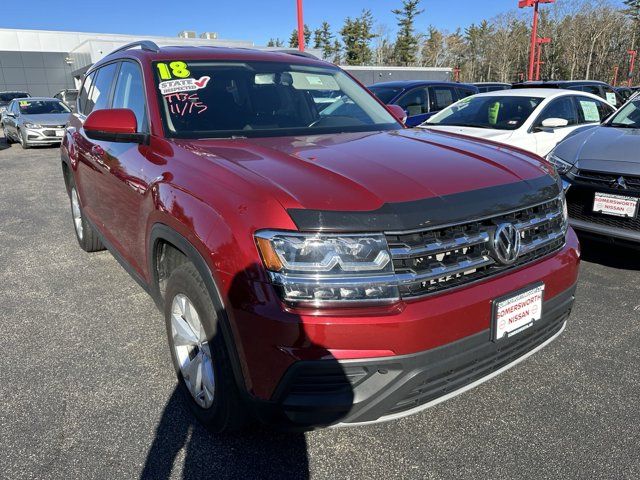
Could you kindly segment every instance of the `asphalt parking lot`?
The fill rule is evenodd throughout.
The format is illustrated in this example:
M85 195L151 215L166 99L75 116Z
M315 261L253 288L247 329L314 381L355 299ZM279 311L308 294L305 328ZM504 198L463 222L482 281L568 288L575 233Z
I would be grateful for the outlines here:
M4 479L261 478L401 478L554 478L640 479L640 252L586 243L576 307L566 330L557 341L515 368L475 389L420 414L394 422L372 426L318 431L305 434L284 434L261 430L249 434L215 437L199 427L177 397L162 318L151 300L107 252L86 254L77 246L61 175L57 148L23 150L0 139L0 412L0 477Z

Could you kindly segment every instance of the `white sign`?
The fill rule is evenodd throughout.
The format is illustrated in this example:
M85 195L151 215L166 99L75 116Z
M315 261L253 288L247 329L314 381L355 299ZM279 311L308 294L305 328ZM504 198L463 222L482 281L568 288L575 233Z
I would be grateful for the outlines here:
M210 80L210 76L202 76L200 79L190 78L171 80L164 81L158 84L162 95L167 95L175 93L193 91L205 88Z
M609 215L623 217L635 217L638 205L638 198L602 193L596 193L595 195L593 211Z
M495 324L495 340L499 340L505 337L510 337L532 326L534 322L540 320L542 315L542 310L544 285L540 285L532 289L515 295L514 296L500 301L495 304L495 316L494 320Z
M606 101L613 105L617 105L617 99L615 93L610 92L606 92Z

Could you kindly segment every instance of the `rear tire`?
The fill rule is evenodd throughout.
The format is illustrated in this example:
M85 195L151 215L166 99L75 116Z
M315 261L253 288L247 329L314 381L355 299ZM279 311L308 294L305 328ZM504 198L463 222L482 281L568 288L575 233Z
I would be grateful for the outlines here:
M73 177L69 174L70 198L72 218L77 239L80 246L84 251L89 252L101 251L105 249L96 232L86 219L83 213L76 187Z
M213 303L201 277L192 263L185 263L173 271L167 283L164 313L171 356L178 379L179 389L193 414L210 432L219 433L238 430L247 424L249 419L235 382L229 356L223 336L223 332Z

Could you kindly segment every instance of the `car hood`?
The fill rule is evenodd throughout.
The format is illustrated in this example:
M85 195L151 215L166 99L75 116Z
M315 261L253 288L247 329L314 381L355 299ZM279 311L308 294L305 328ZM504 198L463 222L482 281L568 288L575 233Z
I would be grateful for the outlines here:
M453 133L491 140L499 142L507 140L513 135L513 131L509 131L494 129L479 128L475 127L453 126L425 125L420 128L427 128L433 130Z
M324 211L374 211L386 205L435 198L494 187L515 184L519 193L533 199L540 188L540 179L544 177L546 185L556 183L549 175L549 165L524 152L454 135L424 130L404 130L388 132L351 133L312 136L225 140L175 141L180 145L215 162L222 162L246 179L251 177L271 191L285 208ZM502 198L490 198L490 203L500 205Z
M60 114L40 114L22 115L20 118L22 122L27 122L42 125L48 126L59 125L65 125L69 119L70 113L64 113Z
M638 175L640 171L640 157L638 153L640 149L640 130L599 126L594 128L584 130L569 137L557 146L553 153L564 160L575 165L580 169L634 175Z

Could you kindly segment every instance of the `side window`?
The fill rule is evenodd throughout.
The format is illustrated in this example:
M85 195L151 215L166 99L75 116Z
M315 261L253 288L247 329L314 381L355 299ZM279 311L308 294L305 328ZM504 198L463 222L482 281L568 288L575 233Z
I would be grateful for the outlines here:
M536 121L536 126L541 126L543 121L550 118L557 118L566 119L568 122L568 126L577 125L578 123L578 115L573 101L571 96L564 96L551 101L551 102L543 111Z
M112 108L125 108L130 109L135 113L138 123L138 131L143 132L147 132L147 118L145 102L145 95L142 76L139 66L132 62L126 61L122 63L118 76Z
M457 88L457 92L458 94L457 99L459 100L475 94L475 92L474 91L462 88ZM484 87L486 89L483 91L487 92L490 91L490 87ZM480 93L481 92L483 90L479 89Z
M19 115L20 111L19 109L19 105L17 101L13 101L13 105L12 110L15 115Z
M78 97L77 104L77 111L86 115L85 110L88 98L89 92L91 88L93 81L96 72L94 70L89 76L85 77L81 90Z
M615 106L619 106L618 97L616 93L612 88L605 86L603 88L605 96L604 98L611 104Z
M86 106L84 110L85 115L88 115L91 111L104 109L109 107L109 98L118 65L118 63L113 63L97 70L97 75L94 80L93 85L90 91Z
M426 88L418 88L412 90L404 95L397 103L400 106L407 112L409 116L414 116L428 113L427 96L427 92Z
M587 97L576 97L576 101L577 103L580 123L598 123L602 121L611 114L615 110L603 102Z
M433 112L441 110L447 107L455 102L455 92L453 88L449 87L429 87L430 105L430 111Z

